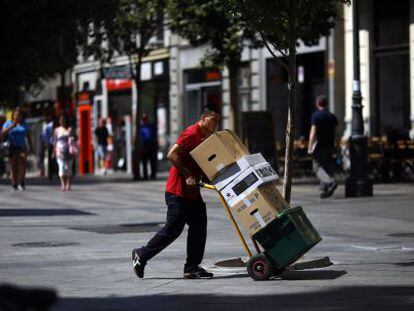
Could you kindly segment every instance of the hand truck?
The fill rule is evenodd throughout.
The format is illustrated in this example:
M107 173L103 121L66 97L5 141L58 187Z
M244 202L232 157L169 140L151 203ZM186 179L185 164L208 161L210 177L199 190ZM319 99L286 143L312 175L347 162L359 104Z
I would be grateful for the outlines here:
M270 223L250 238L257 253L252 254L227 203L221 194L213 185L202 183L199 187L216 191L238 237L249 259L247 263L247 271L249 276L255 280L266 280L273 276L277 276L289 265L295 261L321 240L321 238L307 218L301 207L290 208L280 214L278 218ZM262 253L257 242L258 240L264 250Z

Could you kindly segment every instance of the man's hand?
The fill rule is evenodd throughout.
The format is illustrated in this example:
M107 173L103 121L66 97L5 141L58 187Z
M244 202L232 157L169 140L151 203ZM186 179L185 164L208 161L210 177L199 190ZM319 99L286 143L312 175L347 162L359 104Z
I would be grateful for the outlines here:
M311 155L314 153L317 142L317 129L315 125L312 125L310 131L308 145L308 154Z
M197 183L197 181L195 177L193 176L189 176L191 177L186 178L186 182L187 186L192 187L196 187Z

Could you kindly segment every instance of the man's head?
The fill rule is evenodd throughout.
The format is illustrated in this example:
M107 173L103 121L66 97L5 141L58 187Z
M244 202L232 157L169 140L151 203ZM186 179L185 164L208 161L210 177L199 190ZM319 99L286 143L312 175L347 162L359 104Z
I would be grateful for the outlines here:
M316 100L316 107L321 110L327 108L328 104L328 103L327 99L325 95L319 95Z
M98 126L100 127L104 127L106 124L106 119L104 118L100 118L98 121Z
M145 113L143 113L141 117L141 124L145 125L146 124L148 123L148 115Z
M206 135L210 135L214 133L219 123L220 119L220 112L218 108L213 105L208 104L203 107L199 123L202 129Z
M22 122L23 118L23 115L20 109L21 108L16 108L13 112L12 117L12 121L15 122L19 123Z

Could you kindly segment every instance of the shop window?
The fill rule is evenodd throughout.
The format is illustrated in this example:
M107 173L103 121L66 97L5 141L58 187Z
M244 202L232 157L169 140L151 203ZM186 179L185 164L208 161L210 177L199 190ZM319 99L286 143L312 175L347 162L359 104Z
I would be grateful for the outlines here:
M390 45L407 44L409 41L409 20L410 4L408 0L389 1L387 0L374 0L375 16L374 15L375 24L375 41L377 47Z

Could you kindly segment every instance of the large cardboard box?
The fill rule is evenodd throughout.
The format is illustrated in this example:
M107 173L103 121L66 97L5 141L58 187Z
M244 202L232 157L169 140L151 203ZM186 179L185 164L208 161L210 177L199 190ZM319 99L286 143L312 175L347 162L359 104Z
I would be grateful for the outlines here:
M249 168L264 163L268 163L264 157L260 153L256 153L258 154L247 155L240 159L235 163L231 165L218 175L212 182L216 189L220 191L221 190L236 178L243 172Z
M227 204L231 207L237 203L242 200L255 189L261 185L269 182L273 182L278 179L278 175L274 170L269 163L265 162L246 169L232 181L220 191Z
M236 216L239 221L246 230L252 236L265 227L275 219L277 218L279 214L289 208L288 204L284 199L276 187L276 183L269 183L260 186L251 192L242 200L232 207L232 211Z
M249 152L236 135L228 129L214 133L198 146L190 152L191 155L209 179L213 180L216 175L225 168L234 163L243 157L249 154Z

